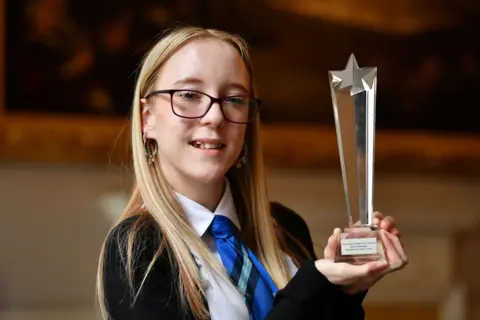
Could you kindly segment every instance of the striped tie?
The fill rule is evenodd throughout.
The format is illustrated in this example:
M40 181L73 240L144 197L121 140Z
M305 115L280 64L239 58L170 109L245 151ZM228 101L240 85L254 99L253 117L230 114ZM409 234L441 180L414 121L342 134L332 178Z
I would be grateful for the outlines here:
M223 263L233 282L244 297L247 306L252 320L264 320L273 305L274 296L277 291L275 284L266 270L243 241L236 237L237 229L229 218L220 215L216 215L210 228L211 233L216 240L216 244Z

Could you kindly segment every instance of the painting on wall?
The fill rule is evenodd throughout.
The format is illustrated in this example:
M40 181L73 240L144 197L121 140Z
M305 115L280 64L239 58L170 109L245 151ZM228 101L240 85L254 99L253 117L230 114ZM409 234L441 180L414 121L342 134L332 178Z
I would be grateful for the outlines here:
M480 128L473 86L479 82L479 41L472 41L477 27L464 24L451 29L433 31L406 36L352 27L272 9L263 1L177 0L143 0L135 3L125 0L106 0L96 3L95 8L83 1L63 0L0 0L6 24L0 40L4 46L4 115L13 116L29 115L47 117L41 122L18 118L16 124L5 122L4 129L10 132L6 150L26 150L22 143L47 141L43 150L46 159L71 157L77 159L105 158L94 154L104 154L120 131L129 113L135 80L140 62L159 35L175 25L190 24L227 30L244 36L251 48L259 97L263 101L261 115L267 138L273 140L266 144L267 156L286 159L283 145L273 143L281 134L287 140L318 141L318 130L326 130L331 149L323 147L316 156L306 155L299 150L294 160L282 165L315 166L324 162L322 152L329 149L334 163L338 164L333 127L333 113L328 82L328 70L343 69L350 54L354 53L360 66L378 66L377 127L379 132L393 130L406 133L429 132L479 134ZM17 158L29 156L16 152ZM51 137L59 140L55 144Z
M93 8L90 3L82 1L60 0L53 1L37 0L7 1L6 68L6 107L8 111L19 112L51 113L65 115L125 116L128 112L134 84L135 70L155 34L161 31L175 10L174 6L154 6L155 1L145 1L134 10L131 2L123 1L98 1Z
M86 2L67 0L28 0L24 1L6 1L7 30L6 37L6 107L8 111L124 117L128 114L137 70L142 58L158 35L179 21L185 24L195 24L224 29L241 34L251 45L260 97L264 100L262 119L265 123L334 125L327 76L329 70L343 68L350 53L355 53L361 66L378 66L377 122L379 129L431 130L450 131L480 131L480 126L474 119L479 117L478 108L471 108L477 98L470 85L479 81L479 41L472 41L477 27L462 25L450 30L433 31L409 36L386 34L338 25L312 18L276 11L261 3L183 0L179 1L162 1L144 0L134 5L127 1L102 1L95 5L95 11Z
M158 37L169 29L182 25L198 25L246 33L246 39L254 41L258 33L248 31L248 17L250 10L246 4L213 0L198 1L194 0L142 0L135 3L124 0L106 0L97 2L93 8L89 2L69 0L27 0L23 1L3 0L5 6L6 30L4 37L6 49L6 112L88 116L103 117L126 117L129 111L137 72L142 59ZM236 23L229 12L235 11L241 18Z

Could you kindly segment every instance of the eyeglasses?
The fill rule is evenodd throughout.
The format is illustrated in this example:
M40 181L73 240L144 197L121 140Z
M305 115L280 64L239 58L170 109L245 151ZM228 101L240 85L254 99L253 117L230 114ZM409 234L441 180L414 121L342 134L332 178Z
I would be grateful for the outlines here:
M145 98L147 99L153 96L161 94L170 94L171 107L174 114L180 117L190 119L198 119L204 117L208 112L214 103L218 103L222 113L226 120L234 123L243 124L251 122L255 117L261 102L260 100L252 97L239 95L216 98L202 92L194 90L179 90L174 89L170 90L159 90L149 93Z

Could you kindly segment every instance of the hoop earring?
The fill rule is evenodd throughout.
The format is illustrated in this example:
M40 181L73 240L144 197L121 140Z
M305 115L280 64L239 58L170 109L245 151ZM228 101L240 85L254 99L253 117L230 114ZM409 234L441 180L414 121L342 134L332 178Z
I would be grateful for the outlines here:
M236 165L235 163L237 169L239 169L243 167L247 162L247 154L248 156L247 147L245 143L244 144L242 150L242 156L237 160Z
M156 157L157 153L157 148L152 146L150 143L150 148L147 146L148 140L145 133L144 132L143 137L144 153L146 157L148 164L150 165L155 162ZM149 149L152 149L150 153L149 150Z

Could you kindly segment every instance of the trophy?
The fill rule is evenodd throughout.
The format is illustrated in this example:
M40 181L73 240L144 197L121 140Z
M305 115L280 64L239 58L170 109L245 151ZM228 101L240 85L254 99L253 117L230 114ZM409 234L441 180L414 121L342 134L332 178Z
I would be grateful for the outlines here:
M385 251L377 226L372 224L373 206L373 194L374 160L377 71L377 67L359 68L355 56L351 54L344 70L334 71L329 71L329 80L335 121L335 125L340 158L348 221L348 227L343 228L339 237L335 262L345 262L353 264L361 264L371 261L386 261Z

